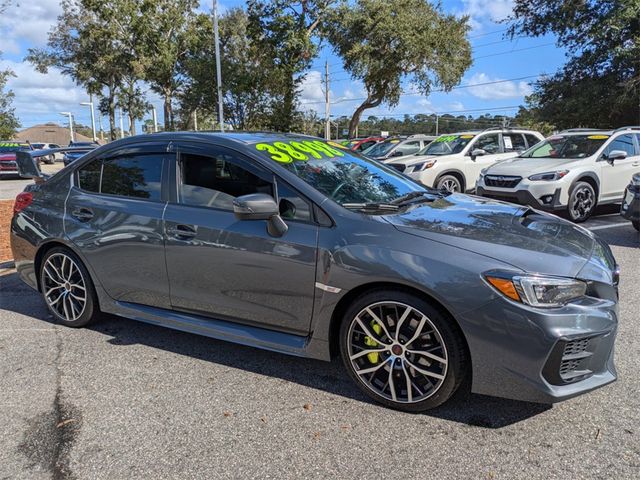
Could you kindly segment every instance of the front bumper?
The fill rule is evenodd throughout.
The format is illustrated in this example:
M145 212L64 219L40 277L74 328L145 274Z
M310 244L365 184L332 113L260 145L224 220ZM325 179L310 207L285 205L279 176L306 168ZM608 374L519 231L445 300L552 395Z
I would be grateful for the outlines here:
M558 309L548 310L528 307L499 298L474 311L468 312L459 318L468 341L473 367L472 391L476 393L539 403L554 403L580 395L615 381L617 377L613 356L618 317L618 307L616 301L591 298Z
M537 209L549 211L555 211L567 208L561 201L561 188L557 188L551 192L546 193L540 196L536 196L528 190L516 190L512 191L501 189L491 189L477 184L476 191L476 195L498 200L530 206Z
M631 184L626 188L621 209L621 215L628 220L636 222L640 222L640 186Z

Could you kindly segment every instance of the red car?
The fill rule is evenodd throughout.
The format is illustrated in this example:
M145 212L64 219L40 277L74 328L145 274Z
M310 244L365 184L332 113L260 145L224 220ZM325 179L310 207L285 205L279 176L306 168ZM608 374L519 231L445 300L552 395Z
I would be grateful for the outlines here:
M18 176L18 172L16 164L16 152L22 150L32 150L31 144L12 141L0 141L0 179L9 176Z
M366 137L368 138L357 139L351 140L346 146L351 150L360 153L377 143L382 141L386 138L382 137Z

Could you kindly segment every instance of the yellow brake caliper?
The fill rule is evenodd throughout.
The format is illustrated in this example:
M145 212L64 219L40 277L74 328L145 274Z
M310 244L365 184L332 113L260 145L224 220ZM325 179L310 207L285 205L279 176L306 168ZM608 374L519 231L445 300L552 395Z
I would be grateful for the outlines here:
M377 364L379 361L379 352L373 352L366 355L371 364ZM380 345L372 338L368 336L365 336L364 341L365 345L369 346L374 348ZM373 320L372 320L370 324L374 332L379 335L381 334L382 330L381 326Z

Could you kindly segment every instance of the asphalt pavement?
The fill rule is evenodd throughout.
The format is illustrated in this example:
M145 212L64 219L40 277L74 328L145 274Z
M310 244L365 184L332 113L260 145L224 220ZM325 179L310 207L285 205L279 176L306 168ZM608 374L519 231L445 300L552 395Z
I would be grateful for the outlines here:
M464 478L493 479L640 478L640 247L640 235L613 211L604 210L586 225L611 244L621 268L621 316L615 357L620 380L599 390L551 407L474 395L425 414L405 414L374 405L354 387L337 360L332 363L290 357L109 316L87 329L71 329L55 324L39 295L21 282L10 264L0 265L0 479L145 478L181 479L202 478Z

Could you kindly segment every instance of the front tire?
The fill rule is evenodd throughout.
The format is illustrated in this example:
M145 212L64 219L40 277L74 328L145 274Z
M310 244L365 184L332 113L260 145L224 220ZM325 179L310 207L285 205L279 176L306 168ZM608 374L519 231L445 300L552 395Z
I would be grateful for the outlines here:
M425 300L402 290L376 290L358 297L351 305L344 316L339 334L341 357L349 375L364 393L374 400L388 407L408 412L421 412L437 407L451 398L462 382L468 369L466 348L462 336L451 319Z
M576 223L580 223L585 221L592 215L596 205L597 200L595 191L592 185L586 182L581 181L576 183L570 193L567 209L568 216L570 220Z
M79 258L69 249L62 247L55 247L48 251L42 261L40 272L40 286L47 307L51 313L61 324L71 327L82 327L87 325L95 319L98 312L96 295L93 284L87 270Z
M462 192L462 185L460 181L456 176L447 174L439 178L436 184L436 188L439 190L443 190L454 193L455 192Z

